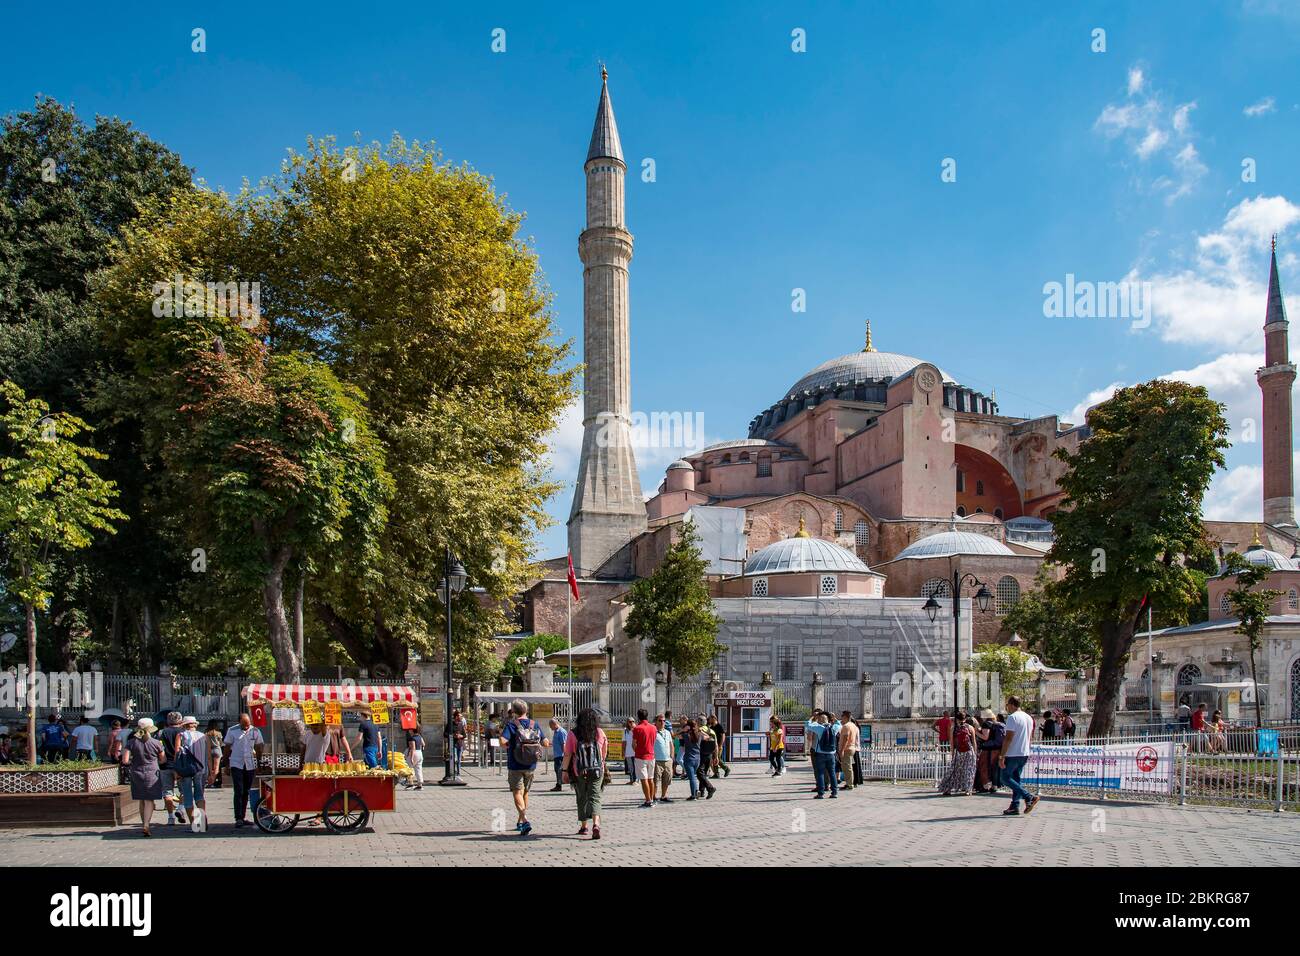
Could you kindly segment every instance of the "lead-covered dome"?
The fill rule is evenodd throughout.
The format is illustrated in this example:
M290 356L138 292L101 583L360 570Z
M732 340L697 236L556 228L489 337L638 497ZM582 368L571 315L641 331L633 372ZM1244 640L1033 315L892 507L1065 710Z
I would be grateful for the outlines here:
M894 560L964 555L1015 556L1014 552L1003 544L990 536L972 532L948 531L927 536L914 542L898 554Z
M870 573L867 565L851 552L831 542L816 538L795 536L764 547L749 558L744 569L744 575L772 574L791 572L843 572Z
M787 391L788 395L798 395L806 391L816 391L829 386L852 385L881 382L898 378L924 362L922 359L898 353L874 351L852 352L824 362L808 372ZM945 383L955 384L948 374L940 370Z

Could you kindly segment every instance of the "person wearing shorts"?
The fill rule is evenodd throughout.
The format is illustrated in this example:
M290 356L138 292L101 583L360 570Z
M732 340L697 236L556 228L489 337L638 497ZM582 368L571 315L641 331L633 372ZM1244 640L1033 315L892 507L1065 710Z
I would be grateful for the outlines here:
M674 775L674 743L671 730L667 726L666 718L662 714L656 716L654 723L657 731L654 746L655 783L659 790L658 802L673 802L667 794Z
M208 775L209 746L207 735L198 731L198 720L193 716L185 716L181 725L183 729L177 743L177 752L188 750L199 764L199 771L191 777L176 775L182 801L188 821L194 822L195 817L195 806L206 815L206 802L204 796L205 781Z
M657 735L657 727L648 720L648 710L640 709L637 713L637 721L631 732L631 740L633 756L633 770L636 780L640 783L644 798L641 807L646 808L652 807L655 801L655 743Z
M522 730L536 730L540 740L542 731L535 721L529 719L527 705L524 701L517 699L510 704L509 710L511 717L501 732L502 746L506 752L508 783L518 815L516 830L521 836L527 836L533 828L527 817L528 797L537 764L527 765L516 760L514 749L514 737Z

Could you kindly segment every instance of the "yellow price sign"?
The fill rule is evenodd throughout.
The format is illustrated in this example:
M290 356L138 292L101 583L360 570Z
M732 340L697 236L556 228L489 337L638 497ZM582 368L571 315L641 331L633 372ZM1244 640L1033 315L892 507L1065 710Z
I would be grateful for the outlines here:
M383 702L376 701L371 703L371 713L372 721L377 724L385 723L389 723L389 710L387 704Z
M342 726L342 706L340 702L334 701L327 701L325 704L325 724L331 726Z
M319 702L315 701L306 701L302 703L302 710L303 720L305 724L310 725L320 724L322 719L321 707Z

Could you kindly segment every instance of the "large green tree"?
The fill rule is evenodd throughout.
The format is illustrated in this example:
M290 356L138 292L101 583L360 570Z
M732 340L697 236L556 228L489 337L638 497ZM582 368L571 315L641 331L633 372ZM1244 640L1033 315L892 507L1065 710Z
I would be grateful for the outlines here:
M705 579L707 564L701 554L693 524L686 521L678 538L668 550L662 562L650 576L633 583L627 600L631 607L625 625L626 634L646 642L647 661L666 665L668 681L672 682L674 670L684 678L698 673L728 648L716 640L718 627L722 622L715 612Z
M1158 380L1123 389L1088 413L1089 436L1073 455L1061 449L1056 454L1068 467L1060 482L1067 500L1054 517L1055 541L1048 559L1066 568L1058 593L1067 605L1096 623L1100 648L1100 667L1090 736L1105 736L1111 730L1123 672L1147 596L1170 615L1184 614L1200 601L1199 580L1186 563L1205 548L1200 516L1202 501L1215 469L1223 466L1228 432L1221 405L1212 400L1205 389L1179 382Z
M98 472L118 485L117 505L132 516L119 535L101 536L75 556L57 552L52 555L49 608L41 612L46 655L64 669L73 666L77 635L97 631L107 636L99 648L120 664L130 643L135 664L156 664L162 656L162 619L169 613L180 575L180 562L171 559L162 521L147 494L151 464L141 460L134 431L100 419L86 403L104 372L116 363L100 338L92 289L96 273L110 262L113 240L139 215L141 203L191 189L191 172L177 155L118 118L98 117L89 125L53 99L39 97L32 109L0 117L0 374L56 409L96 423L95 445L110 456L95 463ZM131 630L138 636L132 643L125 638Z
M96 532L113 532L115 523L127 517L111 505L116 489L93 471L89 462L102 456L89 446L79 444L74 440L89 429L80 419L65 413L52 414L44 401L28 398L16 384L5 380L0 383L0 554L6 559L5 588L24 608L30 683L28 695L28 757L34 766L36 758L35 673L37 669L36 609L51 599L52 554L86 547Z
M1026 592L1004 617L1003 626L1024 638L1029 649L1038 655L1044 664L1074 671L1095 665L1099 656L1099 649L1096 626L1084 611L1071 606L1059 593L1057 581L1050 565L1043 563L1036 575L1033 589Z
M1239 621L1236 631L1247 638L1252 681L1255 685L1254 694L1257 726L1263 726L1261 696L1258 690L1256 660L1257 652L1262 648L1262 633L1273 602L1284 592L1272 589L1259 589L1259 585L1266 581L1272 570L1266 566L1251 564L1240 554L1234 551L1225 556L1225 573L1234 575L1235 587L1225 592Z

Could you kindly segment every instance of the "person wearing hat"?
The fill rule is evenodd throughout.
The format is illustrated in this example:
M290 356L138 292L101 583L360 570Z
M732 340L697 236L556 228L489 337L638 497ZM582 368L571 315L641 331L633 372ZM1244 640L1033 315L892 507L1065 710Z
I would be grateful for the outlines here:
M151 718L145 717L138 721L137 728L127 740L122 763L127 767L132 799L138 800L144 837L151 836L150 823L155 807L155 801L163 796L163 785L159 766L167 761L163 746L153 735L156 726Z
M192 823L195 819L195 806L201 814L206 815L206 802L204 798L204 787L208 774L207 764L209 753L208 737L198 730L198 719L191 715L186 715L181 722L182 732L177 741L177 754L188 753L193 757L198 766L197 772L189 777L177 772L177 779L186 816Z

